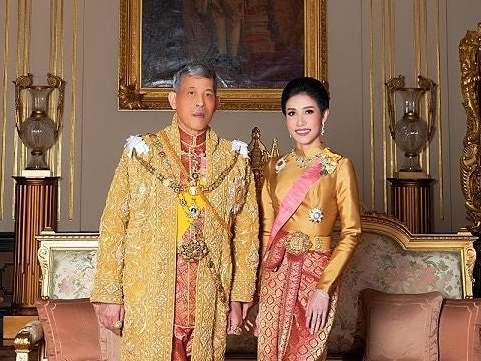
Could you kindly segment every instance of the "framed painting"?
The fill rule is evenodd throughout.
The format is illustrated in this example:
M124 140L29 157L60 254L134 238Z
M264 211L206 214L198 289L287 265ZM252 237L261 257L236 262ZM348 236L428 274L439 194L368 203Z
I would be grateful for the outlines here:
M305 75L327 80L327 0L120 0L119 106L120 110L161 110L170 109L166 95L171 90L173 74L188 63L198 62L214 67L218 77L220 110L279 110L281 89L291 79Z

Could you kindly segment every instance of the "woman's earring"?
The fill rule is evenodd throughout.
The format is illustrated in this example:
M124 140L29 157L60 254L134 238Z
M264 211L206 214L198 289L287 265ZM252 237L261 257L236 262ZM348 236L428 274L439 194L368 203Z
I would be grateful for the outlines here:
M292 136L290 132L289 134L289 138L292 139Z
M323 136L325 133L325 121L322 122L321 130L320 134Z

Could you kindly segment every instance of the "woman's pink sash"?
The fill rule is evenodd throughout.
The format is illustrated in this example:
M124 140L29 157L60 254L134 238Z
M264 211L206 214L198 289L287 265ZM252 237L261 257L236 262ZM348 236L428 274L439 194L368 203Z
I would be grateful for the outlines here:
M279 210L272 227L270 236L267 244L266 255L273 245L280 237L276 237L282 228L299 207L305 198L310 188L320 177L322 166L321 162L317 161L304 171L304 173L296 180L280 203Z

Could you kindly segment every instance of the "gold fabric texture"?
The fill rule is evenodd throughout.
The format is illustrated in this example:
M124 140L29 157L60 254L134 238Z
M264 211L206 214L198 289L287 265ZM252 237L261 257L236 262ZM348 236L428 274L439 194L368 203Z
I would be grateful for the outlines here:
M336 219L340 217L341 232L340 241L333 251L331 259L322 274L318 287L328 293L332 286L342 272L352 254L361 234L360 208L356 177L351 161L347 158L343 157L327 148L316 148L304 153L297 150L277 159L271 159L265 168L265 180L262 191L263 217L263 248L266 247L272 225L279 208L279 204L295 182L306 169L300 160L307 158L321 158L324 165L320 179L311 188L302 203L282 229L287 233L293 233L300 230L311 237L327 237L331 235ZM322 211L322 220L315 223L309 215L316 210Z
M115 173L101 221L97 272L91 300L95 302L124 304L126 310L122 341L122 361L154 361L171 359L174 320L177 238L177 214L179 195L164 184L134 157L130 158L125 150ZM210 256L198 261L195 327L191 361L220 360L224 359L226 323L228 304L224 302L209 266L214 268L221 281L227 300L248 302L252 300L255 289L258 260L258 213L252 172L246 159L238 156L231 149L231 142L218 138L214 131L209 130L207 136L206 154L207 160L207 184L211 182L237 158L236 163L216 189L205 195L225 223L231 226L234 234L231 240L227 231L213 215L209 207L205 207L205 222L203 231ZM154 169L180 182L180 171L178 164L168 157L168 152L159 148L158 135L147 135L143 137L150 151L139 156ZM163 130L177 153L180 154L179 130L175 122Z

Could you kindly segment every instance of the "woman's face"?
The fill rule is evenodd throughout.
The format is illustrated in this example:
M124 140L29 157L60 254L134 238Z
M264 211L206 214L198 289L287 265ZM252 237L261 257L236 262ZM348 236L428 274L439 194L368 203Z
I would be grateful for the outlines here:
M311 97L303 92L288 99L286 106L286 121L288 130L298 149L307 148L311 146L317 146L321 144L320 135L320 131L322 126L322 122L326 120L329 112L328 110L322 113L316 101Z

